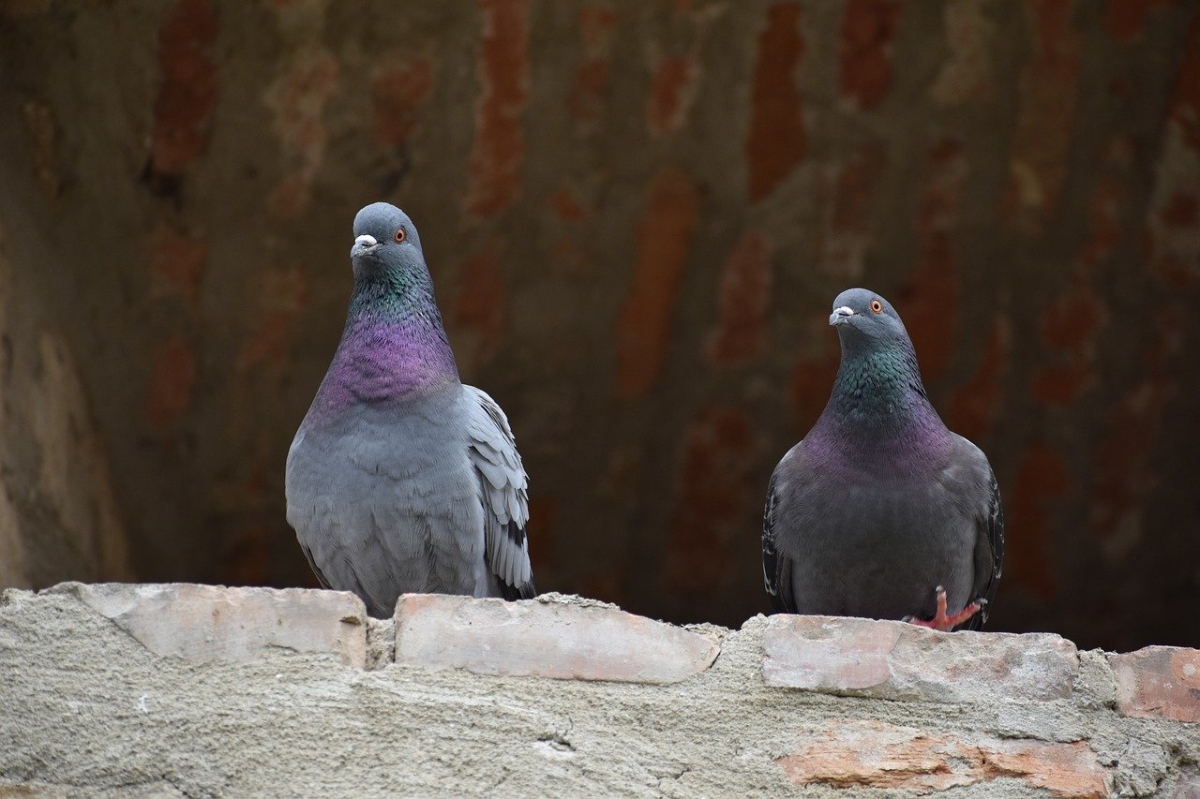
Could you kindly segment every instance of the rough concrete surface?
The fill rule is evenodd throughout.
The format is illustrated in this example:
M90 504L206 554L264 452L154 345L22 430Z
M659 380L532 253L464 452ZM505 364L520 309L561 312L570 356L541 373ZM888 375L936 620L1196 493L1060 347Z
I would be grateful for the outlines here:
M765 609L758 535L770 469L822 411L837 362L836 336L825 323L833 296L863 284L894 300L915 340L931 398L951 426L987 451L999 479L1009 531L1005 578L988 622L993 630L1058 632L1088 649L1200 642L1194 475L1200 472L1200 314L1200 2L1196 0L336 0L0 0L0 256L13 276L0 330L11 341L12 372L0 368L0 461L0 582L23 587L111 579L299 586L316 584L284 518L283 460L340 336L350 288L350 224L359 206L382 199L402 204L417 222L461 373L505 407L530 475L530 550L539 587L600 597L652 618L735 625Z
M1200 725L1117 713L1113 674L1103 653L1083 651L1070 698L1031 701L1017 696L984 703L893 701L769 687L761 677L766 619L758 617L723 635L720 654L709 669L671 685L478 675L462 669L433 669L382 662L366 669L345 665L334 643L324 653L267 646L246 660L154 653L87 600L98 592L136 606L147 593L136 586L67 586L39 593L9 589L0 598L0 737L0 795L69 796L659 796L876 796L1017 797L1170 796L1177 783L1185 787L1200 758ZM227 606L282 601L293 619L337 620L340 608L317 597L255 595L254 590L230 590ZM558 603L528 602L522 624L536 626L559 613ZM171 592L183 606L192 604L198 593L184 586ZM583 616L612 612L584 601L572 605ZM959 634L949 634L944 649L953 650ZM390 624L367 620L373 629L388 631Z

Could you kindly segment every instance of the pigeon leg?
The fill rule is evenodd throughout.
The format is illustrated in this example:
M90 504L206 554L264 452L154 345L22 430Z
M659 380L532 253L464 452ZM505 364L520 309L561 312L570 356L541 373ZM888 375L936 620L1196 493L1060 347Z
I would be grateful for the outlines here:
M947 616L947 599L945 589L940 585L936 589L937 597L937 610L933 619L927 621L911 616L904 619L908 623L936 630L948 632L969 619L981 610L986 600L980 599L968 604L962 611Z

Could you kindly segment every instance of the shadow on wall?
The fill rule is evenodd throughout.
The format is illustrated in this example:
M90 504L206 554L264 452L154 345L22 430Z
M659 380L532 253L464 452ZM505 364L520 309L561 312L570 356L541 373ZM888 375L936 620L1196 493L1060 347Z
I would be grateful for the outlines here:
M283 515L283 458L338 340L349 290L350 223L358 207L381 198L403 206L417 222L464 379L489 391L508 412L531 478L531 546L539 587L593 595L649 616L735 625L767 607L759 558L759 522L770 468L821 412L837 364L837 341L824 322L831 299L847 285L868 285L892 299L910 327L932 398L950 425L987 450L1004 494L1010 551L990 628L1057 631L1087 647L1200 642L1197 502L1193 475L1200 473L1200 376L1188 366L1200 336L1193 308L1200 285L1200 24L1197 2L1119 3L681 2L482 0L476 4L183 1L82 6L29 0L0 5L0 214L3 285L3 581L14 585L115 577L278 585L315 584ZM21 433L56 398L55 442Z

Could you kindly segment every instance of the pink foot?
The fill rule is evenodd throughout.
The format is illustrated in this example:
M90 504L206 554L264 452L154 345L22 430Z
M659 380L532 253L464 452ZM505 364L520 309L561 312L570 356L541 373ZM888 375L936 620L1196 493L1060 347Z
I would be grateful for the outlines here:
M936 589L937 597L937 609L934 619L926 621L912 616L906 617L904 621L919 626L941 631L949 631L966 621L979 612L986 603L986 599L979 599L969 604L961 611L952 615L947 615L947 599L945 589L939 585Z

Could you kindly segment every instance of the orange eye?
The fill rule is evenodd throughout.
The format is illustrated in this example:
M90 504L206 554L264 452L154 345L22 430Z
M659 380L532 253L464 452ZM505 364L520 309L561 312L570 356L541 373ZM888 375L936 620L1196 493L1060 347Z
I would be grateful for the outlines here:
M873 313L878 314L882 312L883 308L882 303L877 299L870 302L870 308Z
M406 239L406 233L405 229L401 227L396 230L394 234L394 241L398 244L404 242Z

